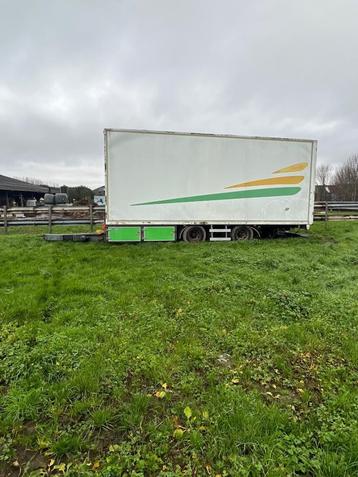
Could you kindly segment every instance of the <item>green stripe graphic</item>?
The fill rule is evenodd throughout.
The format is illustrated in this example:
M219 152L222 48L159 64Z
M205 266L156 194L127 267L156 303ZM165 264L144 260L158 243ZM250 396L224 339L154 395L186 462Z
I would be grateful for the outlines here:
M299 187L285 187L279 188L267 188L252 190L237 191L221 193L201 195L191 196L160 200L141 203L132 204L132 206L152 205L167 204L189 202L210 201L255 198L282 196L288 196L297 194L302 189Z

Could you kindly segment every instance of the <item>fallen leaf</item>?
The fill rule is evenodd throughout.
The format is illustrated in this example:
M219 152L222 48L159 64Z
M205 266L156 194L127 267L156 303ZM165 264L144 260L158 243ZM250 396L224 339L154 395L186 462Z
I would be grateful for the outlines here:
M184 413L188 420L189 419L190 419L192 415L192 411L190 407L188 405L186 408L185 406Z
M173 433L173 437L176 437L174 438L179 439L183 437L184 431L183 429L179 428L177 428Z
M56 465L55 464L54 469L59 470L59 471L64 473L66 469L66 464L64 463L60 463L62 464Z
M115 445L110 445L109 448L109 452L115 452L119 450L120 448L121 447L117 444L113 444Z
M155 391L155 395L154 393L155 397L156 397L160 399L162 399L166 396L166 392L164 391L157 391L156 393Z

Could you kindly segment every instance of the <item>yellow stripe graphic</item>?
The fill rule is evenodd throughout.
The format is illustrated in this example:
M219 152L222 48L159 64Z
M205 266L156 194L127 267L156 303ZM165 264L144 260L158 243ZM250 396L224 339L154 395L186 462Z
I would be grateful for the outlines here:
M226 189L246 187L260 186L271 185L279 185L296 184L301 183L305 176L284 176L282 177L276 177L263 179L244 182L232 185L225 188Z
M273 172L274 174L279 173L295 172L304 170L308 165L308 162L300 162L302 163L297 163L287 167L282 168Z

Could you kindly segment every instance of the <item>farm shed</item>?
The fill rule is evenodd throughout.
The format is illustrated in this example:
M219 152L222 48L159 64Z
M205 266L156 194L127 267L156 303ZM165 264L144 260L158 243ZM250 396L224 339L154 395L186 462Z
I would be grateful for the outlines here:
M318 201L333 201L338 200L337 193L337 187L334 185L316 185L315 188L315 200Z
M102 186L97 188L92 191L93 195L96 196L105 196L105 187L104 185Z
M43 194L50 192L50 187L45 185L38 185L29 183L5 176L0 174L0 206L3 205L10 206L15 204L19 206L23 206L26 204L26 200L31 199L39 199L45 195Z
M94 204L95 203L98 206L104 206L105 204L105 187L104 185L102 186L97 188L92 191Z

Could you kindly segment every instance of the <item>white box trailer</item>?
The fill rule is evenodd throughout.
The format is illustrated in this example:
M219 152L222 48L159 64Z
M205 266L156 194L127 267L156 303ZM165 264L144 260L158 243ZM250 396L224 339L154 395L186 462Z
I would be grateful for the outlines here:
M313 220L314 196L317 140L274 138L139 130L105 129L106 211L107 239L112 242L185 240L190 241L215 240L237 240L263 236L278 230L296 227L309 227Z

